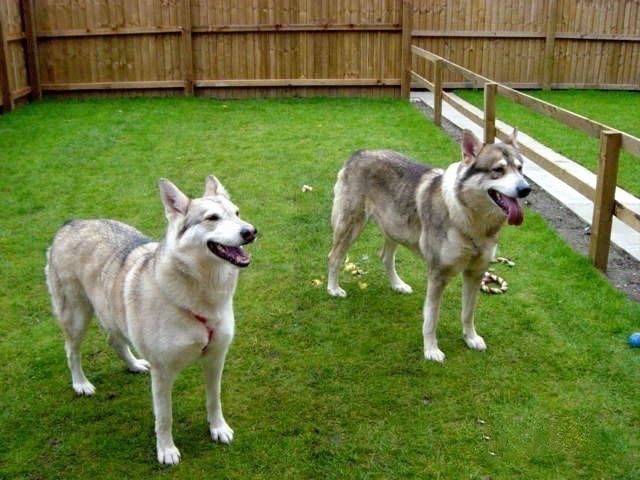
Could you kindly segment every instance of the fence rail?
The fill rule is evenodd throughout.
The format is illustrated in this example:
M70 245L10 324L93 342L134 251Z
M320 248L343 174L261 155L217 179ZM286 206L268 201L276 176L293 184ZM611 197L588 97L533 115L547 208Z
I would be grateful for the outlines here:
M231 3L214 0L149 0L134 2L123 0L1 0L0 5L0 93L4 112L12 109L21 98L64 94L78 95L84 92L154 94L229 96L282 95L368 95L407 96L410 88L409 63L412 43L511 87L559 88L572 87L640 89L640 0L508 0L497 2L470 0L345 0L338 2L307 0L239 0ZM474 83L447 70L440 81L447 87L470 86Z
M585 133L600 140L600 154L595 187L562 167L548 158L525 145L520 145L521 152L550 173L569 185L594 203L590 249L589 254L593 264L602 271L606 271L611 238L612 220L613 215L636 231L640 233L640 214L616 198L616 191L619 150L625 150L635 156L640 158L640 139L629 134L612 129L608 126L513 89L471 71L433 53L412 45L412 53L414 57L423 59L430 63L433 74L433 82L424 74L411 70L412 78L434 94L434 123L440 125L443 100L449 102L451 106L476 123L484 127L484 142L494 142L495 136L504 139L506 135L498 133L495 126L496 116L496 97L500 95L541 114ZM452 96L443 91L442 80L442 72L446 69L462 76L476 87L484 89L484 115L480 117L469 110Z

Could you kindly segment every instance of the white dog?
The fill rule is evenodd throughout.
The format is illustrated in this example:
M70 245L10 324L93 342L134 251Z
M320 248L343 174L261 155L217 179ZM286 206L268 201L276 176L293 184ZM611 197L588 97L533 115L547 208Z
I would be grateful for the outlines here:
M114 220L71 220L61 227L47 253L48 263L45 270L54 312L65 337L65 346L74 390L81 395L93 395L96 389L85 376L80 363L80 348L93 312L108 335L109 342L132 372L151 371L158 461L165 464L177 464L181 454L174 444L172 434L172 389L176 376L183 368L197 360L202 361L207 394L207 410L211 436L216 442L229 443L233 437L233 431L224 419L220 400L221 378L226 354L234 334L233 297L240 268L248 266L250 261L242 246L256 239L257 229L239 218L237 208L231 201L225 189L213 175L206 180L204 197L191 200L168 180L160 180L160 192L168 224L165 239L156 243L132 227ZM144 360L133 357L129 345L144 356Z

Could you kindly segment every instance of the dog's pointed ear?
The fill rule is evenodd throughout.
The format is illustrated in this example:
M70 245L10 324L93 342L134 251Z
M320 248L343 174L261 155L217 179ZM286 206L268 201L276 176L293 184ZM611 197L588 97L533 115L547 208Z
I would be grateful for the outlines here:
M517 139L518 129L514 128L512 133L511 134L505 141L506 144L510 144L511 145L518 150L519 146Z
M209 175L205 181L205 187L204 196L214 196L221 195L229 198L229 194L224 187L217 178L213 175Z
M473 163L484 144L469 130L465 128L462 133L462 139L461 143L462 149L462 155L464 163L467 164Z
M165 208L165 214L168 220L173 218L177 215L185 215L188 209L190 202L190 198L177 188L173 183L166 179L162 178L159 182L160 193L161 199Z

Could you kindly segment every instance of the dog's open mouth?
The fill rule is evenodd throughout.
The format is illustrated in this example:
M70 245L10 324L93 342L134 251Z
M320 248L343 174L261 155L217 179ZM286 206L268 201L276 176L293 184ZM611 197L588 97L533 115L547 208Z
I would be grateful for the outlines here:
M488 192L491 198L503 211L507 216L507 221L509 225L521 225L524 217L523 211L517 199L512 197L509 197L491 188Z
M244 250L242 247L238 247L226 246L212 241L208 241L207 246L212 253L238 267L247 267L250 263L250 257Z

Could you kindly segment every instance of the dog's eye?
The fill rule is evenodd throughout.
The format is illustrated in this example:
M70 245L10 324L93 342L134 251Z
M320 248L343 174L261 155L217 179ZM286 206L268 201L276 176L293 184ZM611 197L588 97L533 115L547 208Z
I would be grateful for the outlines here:
M237 210L236 209L235 214L238 218L240 215L240 214L239 210Z
M206 220L216 222L220 220L221 219L219 215L217 214L212 214L206 218Z
M492 169L492 172L497 175L501 175L505 173L505 167L501 166L497 166Z

